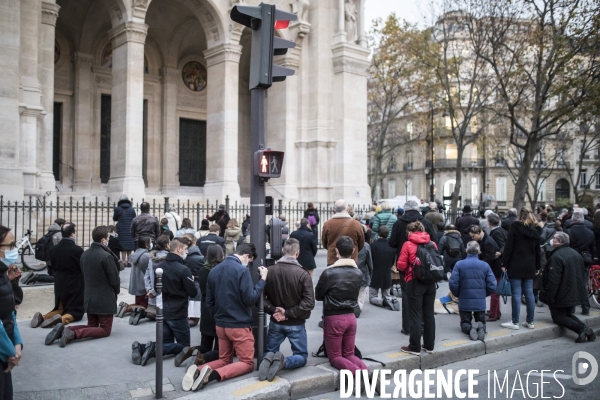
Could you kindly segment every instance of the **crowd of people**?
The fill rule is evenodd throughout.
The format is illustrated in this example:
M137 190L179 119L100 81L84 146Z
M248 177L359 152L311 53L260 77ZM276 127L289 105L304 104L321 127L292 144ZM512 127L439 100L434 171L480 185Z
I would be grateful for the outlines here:
M121 197L113 215L117 226L98 226L92 231L92 243L86 251L76 244L77 225L59 218L48 229L47 252L48 275L28 274L22 277L15 266L18 250L11 230L0 225L0 357L5 373L0 382L0 392L12 391L10 370L19 364L22 346L15 311L23 296L18 283L50 282L54 284L55 306L47 312L36 312L31 321L31 328L51 328L44 341L47 346L58 341L60 348L83 339L108 337L111 333L114 319L129 315L129 324L155 319L160 306L164 316L163 353L172 356L177 367L192 359L181 383L184 391L201 389L211 382L221 381L252 372L258 359L260 380L273 380L280 370L299 368L307 364L308 346L305 324L318 301L322 301L323 348L333 368L356 371L369 369L355 353L357 323L366 302L393 311L400 311L401 333L408 336L408 343L399 350L412 354L435 351L435 305L439 280L449 281L449 298L458 304L459 328L473 340L485 340L488 323L502 320L500 296L495 291L506 273L512 292L510 320L500 323L506 329L535 328L535 308L548 305L553 321L577 333L577 343L595 340L594 332L574 314L579 305L584 316L590 309L586 286L590 266L600 257L600 209L591 217L591 210L577 207L557 213L551 206L539 211L509 209L504 219L489 209L476 218L467 204L455 224L445 225L446 219L436 202L423 206L411 200L395 211L385 202L362 217L342 199L335 202L333 215L322 224L321 242L326 251L326 268L313 286L319 214L311 203L294 231L284 224L282 257L271 267L258 266L258 276L253 277L248 266L258 257L249 237L250 215L241 225L227 214L224 206L194 229L189 218L181 218L173 208L161 220L151 215L149 203L141 203L138 216L125 195ZM264 296L264 310L270 317L264 354L255 355L252 308ZM149 338L132 342L132 364L144 366L156 355L156 342ZM120 289L119 270L130 266L129 293L135 297L134 303L116 302ZM161 297L156 290L156 269L163 269ZM192 343L190 329L199 325L201 343ZM287 337L293 354L285 356L279 349ZM521 303L526 305L525 320L520 319ZM87 324L72 325L86 314ZM488 311L486 298L491 297Z

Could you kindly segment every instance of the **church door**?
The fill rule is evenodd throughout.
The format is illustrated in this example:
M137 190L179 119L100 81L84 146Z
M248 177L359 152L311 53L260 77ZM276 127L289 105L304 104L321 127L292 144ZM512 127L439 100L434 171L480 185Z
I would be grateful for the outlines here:
M199 187L204 186L206 178L206 122L180 118L179 147L179 182L181 186L190 186Z
M101 95L101 122L100 165L100 173L101 183L108 183L110 176L110 147L111 125L111 95Z

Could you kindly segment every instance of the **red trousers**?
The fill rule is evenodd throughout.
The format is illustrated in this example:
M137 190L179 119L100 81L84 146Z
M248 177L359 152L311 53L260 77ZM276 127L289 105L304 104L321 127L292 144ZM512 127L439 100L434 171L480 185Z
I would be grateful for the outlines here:
M500 296L494 292L491 296L490 299L490 307L489 318L498 319L499 319L501 314L500 309ZM497 284L498 284L501 278L497 277L496 276Z
M149 307L148 306L148 298L144 295L142 296L135 296L135 305L144 307L145 308Z
M65 328L75 332L75 339L77 340L87 338L99 338L108 337L111 333L113 321L113 315L102 315L88 314L88 325L83 325L69 326Z
M225 328L217 326L216 331L219 342L219 359L206 364L212 369L218 372L222 380L229 379L252 372L254 365L254 339L251 328ZM238 362L233 362L234 349L238 358ZM203 365L197 367L202 370Z

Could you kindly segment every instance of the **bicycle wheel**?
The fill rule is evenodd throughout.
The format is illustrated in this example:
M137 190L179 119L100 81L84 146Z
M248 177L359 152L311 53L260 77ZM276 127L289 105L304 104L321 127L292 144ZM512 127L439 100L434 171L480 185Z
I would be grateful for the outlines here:
M25 260L25 252L22 248L20 251L22 267L26 270L37 271L41 271L47 268L47 267L46 263L38 260L34 260L36 261L32 263L27 263Z
M594 303L597 308L600 308L600 290L596 290L592 289L592 283L595 282L600 282L600 271L598 270L594 270L590 272L591 276L590 282L589 285L590 286L589 290L591 303Z

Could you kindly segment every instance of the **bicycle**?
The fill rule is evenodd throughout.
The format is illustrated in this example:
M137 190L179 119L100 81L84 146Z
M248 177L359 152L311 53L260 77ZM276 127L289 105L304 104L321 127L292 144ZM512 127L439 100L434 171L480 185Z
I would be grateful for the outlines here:
M597 308L600 308L600 265L594 265L590 268L589 275L588 290L589 296L591 300L591 304L593 302Z
M34 255L35 253L32 245L29 239L32 233L30 229L27 229L27 233L17 242L17 246L21 260L22 265L24 270L38 271L42 271L47 267L46 263L42 262L33 264L28 264L25 260L25 255Z

